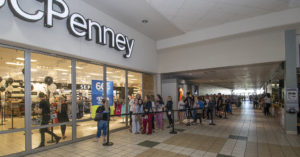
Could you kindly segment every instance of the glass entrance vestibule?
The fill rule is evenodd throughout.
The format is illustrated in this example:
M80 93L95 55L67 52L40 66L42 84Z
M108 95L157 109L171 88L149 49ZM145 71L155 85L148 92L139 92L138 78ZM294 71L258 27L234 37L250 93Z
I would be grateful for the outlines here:
M11 155L15 154L22 155L28 154L37 151L59 146L92 137L96 134L97 124L93 119L96 109L101 103L101 99L106 99L111 109L111 114L121 114L129 112L128 103L130 98L138 94L154 95L154 79L153 75L115 67L107 65L89 62L74 58L65 57L32 50L8 46L0 44L0 142L0 156ZM110 130L121 129L128 126L128 117L124 116L111 118ZM41 105L43 100L49 102L50 118L47 122L43 122L43 108L45 111L45 105ZM45 139L42 140L41 131L46 129L56 135L45 134ZM60 142L56 144L56 136L61 137ZM45 147L37 148L44 142Z

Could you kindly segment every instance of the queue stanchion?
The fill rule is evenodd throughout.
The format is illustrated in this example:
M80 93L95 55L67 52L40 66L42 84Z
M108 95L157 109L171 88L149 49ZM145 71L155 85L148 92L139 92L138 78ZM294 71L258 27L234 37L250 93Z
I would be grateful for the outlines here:
M109 130L110 116L110 112L108 115L107 131L107 139L106 143L103 144L103 146L112 146L113 144L114 143L110 142L110 133L109 135L110 131L109 133L110 128Z
M172 122L172 131L168 133L173 134L177 134L177 130L176 132L174 127L175 125L175 124L174 109L173 111L172 109L172 119L173 117Z

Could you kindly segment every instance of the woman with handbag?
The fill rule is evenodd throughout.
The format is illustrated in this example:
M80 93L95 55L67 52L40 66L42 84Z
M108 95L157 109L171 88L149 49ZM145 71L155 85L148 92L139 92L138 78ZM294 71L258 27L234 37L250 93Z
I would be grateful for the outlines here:
M65 98L61 96L58 99L58 104L57 102L58 110L58 119L59 123L69 122L68 113L68 106L65 102ZM61 128L62 138L64 139L66 138L65 133L66 129L66 125L61 125L60 128Z
M106 99L102 99L102 105L97 108L96 112L95 121L99 122L97 124L97 133L95 142L98 142L100 137L101 137L101 131L103 132L103 136L102 134L103 139L103 143L107 142L106 141L106 136L107 128L109 117L110 111L108 105L105 100Z

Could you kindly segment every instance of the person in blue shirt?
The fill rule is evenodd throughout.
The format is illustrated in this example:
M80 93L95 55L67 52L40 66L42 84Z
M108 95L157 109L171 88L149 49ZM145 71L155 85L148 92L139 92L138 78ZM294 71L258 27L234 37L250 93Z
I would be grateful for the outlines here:
M196 112L195 121L196 123L198 118L200 122L200 126L202 123L202 116L204 105L204 98L199 96L198 98L196 97L195 97L197 100L197 104L195 112Z

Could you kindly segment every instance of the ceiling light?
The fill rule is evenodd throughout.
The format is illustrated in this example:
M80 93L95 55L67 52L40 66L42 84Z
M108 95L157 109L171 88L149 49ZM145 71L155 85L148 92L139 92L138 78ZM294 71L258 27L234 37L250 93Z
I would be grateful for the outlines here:
M67 79L60 79L63 81L67 81Z
M129 73L128 77L134 77L134 75L130 75Z
M136 81L138 79L129 79L132 81Z
M93 73L89 73L89 75L96 76L101 76L103 74Z
M76 66L76 69L84 69L82 67ZM72 68L72 66L68 66L71 68Z
M15 59L23 61L26 59L19 57ZM37 62L37 60L32 59L31 62Z
M11 62L6 62L6 64L10 65L23 66L25 64L21 63L17 63Z
M31 72L36 72L38 70L36 69L31 69Z
M145 24L149 22L147 19L143 19L142 22L143 23Z
M54 70L66 72L69 70L61 69L56 69Z
M68 75L68 73L60 73L63 75Z
M112 74L114 72L108 72L110 71L106 72L108 74Z

